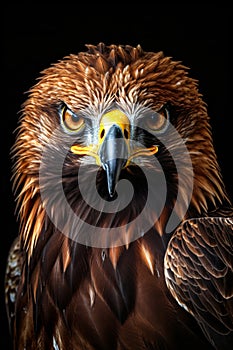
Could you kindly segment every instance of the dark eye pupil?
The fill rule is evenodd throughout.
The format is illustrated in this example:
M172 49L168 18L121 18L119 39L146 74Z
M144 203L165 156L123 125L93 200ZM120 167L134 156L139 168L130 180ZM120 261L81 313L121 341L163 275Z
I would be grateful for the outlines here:
M158 121L158 114L156 113L157 114L153 114L150 116L150 120L153 124L154 123Z
M80 118L77 116L73 114L72 113L72 117L71 115L72 122L77 123L78 122Z

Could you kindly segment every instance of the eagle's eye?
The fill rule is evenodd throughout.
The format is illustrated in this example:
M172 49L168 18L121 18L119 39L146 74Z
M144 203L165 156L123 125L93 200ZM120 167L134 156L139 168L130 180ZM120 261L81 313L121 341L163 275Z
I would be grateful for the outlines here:
M165 131L169 123L169 119L168 110L164 107L157 111L151 111L146 113L143 119L144 127L145 125L146 130L150 131L153 133L161 133Z
M62 110L61 117L62 124L66 131L71 132L78 132L82 130L85 125L85 121L83 117L78 115L74 113L66 106L64 106Z

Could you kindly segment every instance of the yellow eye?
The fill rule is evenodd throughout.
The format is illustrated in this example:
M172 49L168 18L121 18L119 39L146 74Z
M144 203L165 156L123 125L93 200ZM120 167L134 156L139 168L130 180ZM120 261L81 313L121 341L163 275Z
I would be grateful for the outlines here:
M62 111L62 123L67 130L71 132L76 132L81 131L85 124L85 121L83 117L75 114L70 110L66 107L64 107Z
M162 108L160 111L154 112L156 111L151 111L150 113L146 113L144 120L145 125L148 130L148 131L157 132L164 132L168 125L168 112L166 108Z

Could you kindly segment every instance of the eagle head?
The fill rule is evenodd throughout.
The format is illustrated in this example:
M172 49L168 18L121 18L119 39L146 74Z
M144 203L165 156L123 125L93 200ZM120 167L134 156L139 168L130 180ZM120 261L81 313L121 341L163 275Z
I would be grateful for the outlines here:
M144 52L140 47L105 45L101 43L96 46L87 45L87 51L69 55L42 72L40 79L30 91L29 96L24 105L14 152L16 159L14 171L14 186L19 191L20 215L23 240L31 253L45 222L49 218L62 232L84 244L98 246L121 245L140 237L153 225L157 225L157 229L160 234L170 225L170 231L191 212L196 216L215 207L217 203L222 203L226 198L214 150L206 107L198 91L197 82L188 76L186 67L161 53Z

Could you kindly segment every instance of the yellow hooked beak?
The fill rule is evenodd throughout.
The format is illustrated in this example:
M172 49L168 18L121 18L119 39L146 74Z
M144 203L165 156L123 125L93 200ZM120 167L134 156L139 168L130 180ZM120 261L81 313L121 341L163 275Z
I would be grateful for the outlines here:
M130 123L128 118L122 111L115 109L104 114L101 119L98 134L98 144L84 147L78 145L74 145L70 148L72 152L79 155L88 155L93 156L96 160L96 164L103 167L102 168L106 171L109 195L112 197L115 192L115 187L118 181L122 168L128 166L132 159L141 155L151 155L157 153L159 147L155 146L148 148L144 148L136 149L132 152L130 145Z

